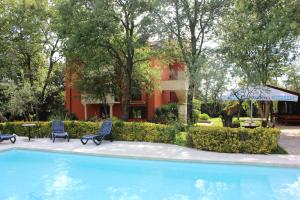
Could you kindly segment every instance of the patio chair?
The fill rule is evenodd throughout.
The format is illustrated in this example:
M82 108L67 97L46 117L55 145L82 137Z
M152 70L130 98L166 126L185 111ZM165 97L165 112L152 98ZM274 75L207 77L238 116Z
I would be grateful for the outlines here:
M93 141L96 145L100 145L102 141L105 137L105 136L109 135L111 136L110 140L111 142L113 141L112 132L111 134L112 128L112 122L111 120L107 120L103 122L97 134L92 134L83 136L81 139L82 144L85 145L89 140L93 140Z
M64 125L65 124L61 121L52 121L52 129L51 138L54 144L56 138L60 138L67 139L68 143L70 138L67 132L65 132Z
M1 142L5 140L9 140L12 142L10 143L15 143L16 141L16 135L14 134L1 134L0 132L0 142Z

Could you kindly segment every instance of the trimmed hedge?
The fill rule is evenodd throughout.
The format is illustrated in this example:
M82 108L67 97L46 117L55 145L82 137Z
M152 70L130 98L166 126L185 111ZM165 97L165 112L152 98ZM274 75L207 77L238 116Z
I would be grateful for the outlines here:
M251 129L241 128L214 127L194 127L189 130L189 133L187 139L192 147L203 150L214 151L218 152L243 153L253 153L266 154L270 153L277 148L280 131L278 129L262 128Z
M113 128L112 130L114 139L122 141L135 141L156 142L182 145L185 146L187 142L188 145L194 148L205 150L221 152L257 153L264 154L270 153L274 150L276 150L280 131L278 129L262 128L251 129L239 128L215 127L209 127L203 126L190 128L188 134L181 132L179 128L173 125L158 124L143 122L125 122L118 120L113 120ZM66 131L68 132L71 138L79 138L86 134L95 133L99 130L100 122L64 121ZM22 127L21 125L26 122L8 122L4 123L0 123L0 131L4 133L15 133L20 136L27 136L28 131L27 127ZM38 125L35 127L31 128L31 136L40 138L50 137L51 129L51 122L30 122Z
M125 122L117 120L118 121L113 121L113 129L112 129L114 140L133 141L158 142L165 143L174 143L177 130L174 126L159 124L140 122ZM71 138L79 138L87 134L95 133L99 130L100 123L94 122L72 121L64 121L65 129L69 134ZM5 123L0 123L0 131L4 133L14 133L20 136L27 136L28 132L28 127L21 127L26 122L7 122ZM36 137L41 138L50 137L51 129L51 122L29 122L37 124L37 126L31 128L31 133L32 137Z

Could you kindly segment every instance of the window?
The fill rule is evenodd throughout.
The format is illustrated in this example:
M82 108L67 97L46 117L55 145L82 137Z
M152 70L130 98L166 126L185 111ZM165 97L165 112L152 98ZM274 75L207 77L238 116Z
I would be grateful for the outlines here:
M130 106L129 114L129 118L134 119L142 119L146 118L146 107L138 106L132 106L131 108Z

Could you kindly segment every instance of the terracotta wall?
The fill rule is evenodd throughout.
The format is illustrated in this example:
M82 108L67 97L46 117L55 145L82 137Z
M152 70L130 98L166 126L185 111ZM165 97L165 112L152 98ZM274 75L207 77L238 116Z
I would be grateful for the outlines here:
M142 93L142 101L133 101L131 106L140 106L146 104L147 110L147 120L152 120L156 109L162 105L162 104L166 104L170 102L177 102L178 100L175 92L169 91L161 91L158 89L153 92L153 94L148 96L146 93ZM80 120L84 120L84 107L81 103L81 97L80 93L74 88L72 88L72 98L70 98L70 89L68 80L66 80L66 108L69 113L72 108L72 113L75 113ZM176 70L184 70L184 65L177 63L170 65L162 64L158 59L154 58L150 60L150 66L158 68L161 70L161 80L169 80L170 76L170 68ZM87 117L88 119L97 115L100 117L100 105L94 104L88 104L87 107ZM121 111L121 105L118 103L113 105L113 116L120 118L122 114Z
M68 79L66 82L66 109L69 114L73 113L77 116L79 120L84 120L84 107L81 103L81 95L79 91L78 91L73 87L70 88L70 85Z

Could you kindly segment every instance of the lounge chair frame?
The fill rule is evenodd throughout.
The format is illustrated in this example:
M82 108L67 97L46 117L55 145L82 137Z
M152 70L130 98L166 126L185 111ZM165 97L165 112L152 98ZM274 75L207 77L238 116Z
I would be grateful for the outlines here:
M109 135L110 136L110 140L111 142L113 141L112 130L112 122L111 120L107 120L103 122L98 132L98 134L92 134L86 135L81 138L81 141L83 145L87 144L88 141L91 140L97 145L100 145L102 141L105 137Z
M53 143L55 142L56 138L60 138L67 139L68 143L70 139L69 136L69 135L66 131L65 133L64 124L62 121L58 121L58 120L56 121L52 121L52 129L51 138Z
M16 141L16 135L14 134L0 134L0 142L1 142L5 140L9 140L12 142L10 143L15 143Z

